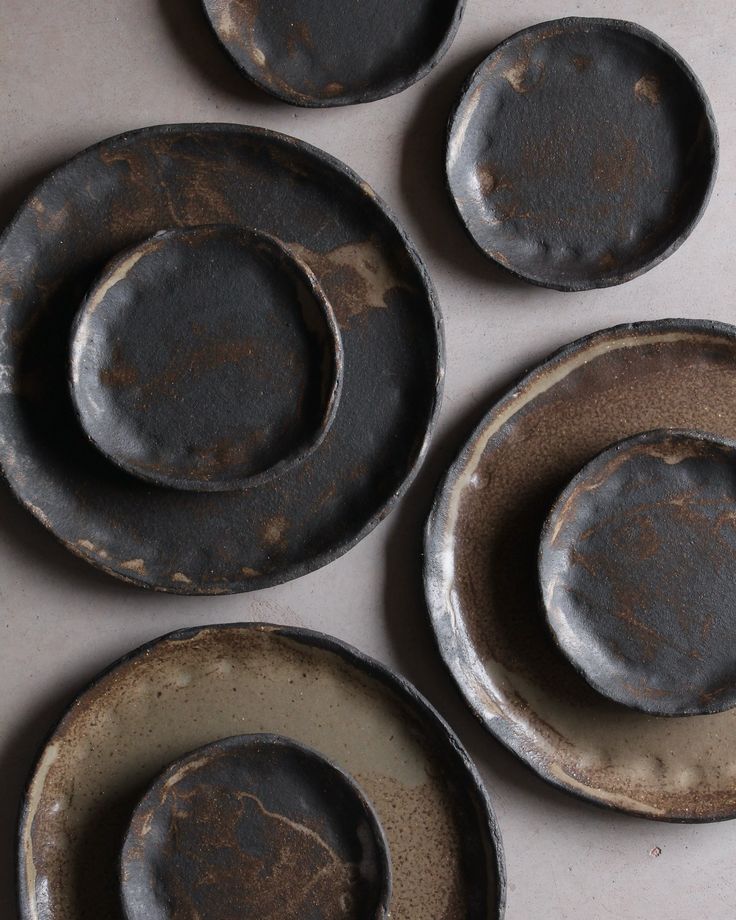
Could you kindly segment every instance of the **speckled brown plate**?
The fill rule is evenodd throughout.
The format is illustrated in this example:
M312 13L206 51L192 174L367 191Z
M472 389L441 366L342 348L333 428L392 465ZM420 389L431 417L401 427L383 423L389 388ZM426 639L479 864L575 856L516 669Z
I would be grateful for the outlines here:
M501 845L490 805L476 772L452 730L411 684L342 642L310 631L259 624L237 624L177 631L130 654L101 675L70 707L43 749L26 792L19 832L19 887L21 920L120 920L118 862L125 829L145 789L166 766L189 751L234 734L264 732L286 735L327 757L355 778L374 808L388 840L393 868L392 920L492 920L502 915L505 885Z
M706 321L664 320L608 329L567 346L526 376L487 414L451 468L437 498L426 532L425 586L433 624L441 654L470 705L486 727L547 781L599 804L652 818L677 821L707 821L736 817L736 711L665 720L627 709L595 692L558 650L546 626L538 587L537 558L542 525L558 494L582 466L610 444L644 430L668 427L705 430L729 438L736 436L736 327Z
M646 432L617 443L586 464L560 495L545 523L540 543L539 574L547 621L561 650L595 689L621 704L657 715L681 716L721 712L736 703L736 442L700 432L666 429Z
M405 490L423 456L437 410L444 372L441 320L429 276L411 244L374 192L342 163L299 140L258 128L216 124L155 127L120 135L81 153L49 176L23 206L0 241L0 467L19 500L71 550L107 573L142 586L181 593L212 594L243 591L287 581L335 559L365 536L388 512ZM305 461L260 486L237 492L194 493L156 487L123 473L92 446L77 421L68 389L68 345L73 318L92 282L110 258L162 230L223 223L250 227L279 238L312 269L335 314L343 344L344 376L338 411L326 437Z
M337 412L343 369L342 343L333 312L310 268L274 237L244 228L218 225L163 231L112 259L94 284L77 315L72 332L70 378L73 403L83 428L97 448L131 474L168 487L198 491L223 491L253 487L304 461L323 440Z
M462 15L465 0L284 0L203 0L204 10L220 42L244 74L268 92L294 105L317 107L336 106L372 101L400 92L422 78L437 64L452 43Z
M660 263L685 240L703 213L715 179L718 143L713 113L701 84L680 55L653 33L633 23L607 19L570 18L541 23L512 36L496 48L469 78L450 123L447 157L448 185L464 225L485 254L523 280L566 291L603 287L627 281Z
M260 920L272 916L284 920L387 920L391 893L391 872L387 841L373 809L354 780L343 770L312 749L280 735L257 733L226 738L197 749L166 768L137 805L121 853L121 892L126 920L179 920L186 917L219 920Z

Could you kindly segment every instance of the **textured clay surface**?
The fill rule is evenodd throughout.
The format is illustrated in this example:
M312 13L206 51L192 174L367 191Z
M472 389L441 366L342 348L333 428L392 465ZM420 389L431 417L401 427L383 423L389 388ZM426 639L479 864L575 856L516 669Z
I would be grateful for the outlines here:
M631 23L597 19L571 18L540 24L511 37L488 56L467 83L451 122L447 158L449 187L465 226L484 253L528 281L563 290L578 290L616 284L640 274L670 254L690 232L707 202L717 166L717 136L710 105L697 79L677 53L651 33Z
M649 432L619 443L588 463L565 490L545 523L540 549L540 580L548 621L562 651L596 689L622 704L656 714L677 715L718 712L736 703L736 452L734 444L700 434L673 430Z
M539 594L537 564L541 528L560 491L587 462L613 443L640 432L665 427L706 430L727 438L736 438L736 328L706 321L665 320L608 329L571 345L529 374L488 413L450 470L438 496L427 530L425 584L434 628L443 657L474 711L490 730L548 781L604 805L663 820L706 821L736 816L736 711L665 720L624 708L594 691L558 650L547 628Z

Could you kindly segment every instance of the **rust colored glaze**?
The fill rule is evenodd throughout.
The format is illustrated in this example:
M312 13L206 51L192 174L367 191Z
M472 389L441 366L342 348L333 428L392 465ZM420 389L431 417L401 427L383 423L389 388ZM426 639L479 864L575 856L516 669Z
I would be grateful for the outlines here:
M310 107L338 106L374 101L402 91L424 77L442 58L452 42L459 26L465 4L463 0L413 0L409 3L390 0L373 0L369 3L326 3L322 0L203 0L205 13L218 39L242 72L264 90L291 104Z
M736 507L736 443L699 432L668 429L644 433L616 444L588 463L573 479L553 507L542 531L539 562L540 582L548 622L559 647L592 686L617 702L656 715L690 715L720 712L736 704Z
M403 493L422 458L436 415L444 375L442 325L431 282L411 243L373 191L341 162L298 140L263 129L231 125L183 125L149 128L112 138L78 155L44 181L0 239L0 433L0 464L11 487L23 504L71 550L115 577L158 590L197 594L230 593L268 586L302 575L336 558L364 537L388 512ZM182 492L153 486L123 473L92 446L77 421L68 389L68 343L74 316L90 286L110 259L161 231L215 224L246 226L278 238L313 271L333 311L343 343L344 373L338 411L326 437L304 461L264 484L238 492ZM276 544L262 539L276 519L287 521ZM118 382L133 380L136 370L125 362L116 370ZM213 361L211 354L197 357L198 367Z
M344 643L312 631L252 623L204 627L174 632L132 653L102 674L79 696L56 727L40 755L27 788L19 830L19 887L21 920L122 920L119 887L119 849L136 804L155 778L174 761L203 746L237 734L262 732L286 736L318 752L353 777L374 809L387 841L393 869L390 920L492 920L503 915L505 880L501 843L488 798L472 763L451 729L411 684Z
M623 707L596 693L561 654L548 631L539 595L537 562L541 530L550 509L564 487L584 465L609 445L640 432L665 427L702 430L736 439L736 327L707 321L664 320L608 329L571 344L532 371L489 411L451 468L438 494L426 531L425 589L439 649L458 685L482 723L543 778L561 788L599 804L654 819L676 821L710 821L736 817L736 711L664 720Z
M498 46L469 78L450 121L446 165L449 190L468 233L486 255L523 280L566 292L620 284L645 272L670 255L691 232L707 205L717 170L718 140L714 117L704 89L684 60L656 35L633 23L596 18L569 18L539 25L517 33Z
M74 322L71 349L71 396L82 425L94 445L126 471L163 486L198 491L223 491L256 486L302 462L321 444L336 415L343 373L342 343L334 315L311 269L274 237L236 227L212 226L162 232L115 258L96 281Z
M214 918L223 920L387 920L392 885L387 842L374 811L351 776L313 750L281 736L261 733L220 740L197 750L171 765L156 781L135 809L122 849L121 876L123 907L127 920L176 920Z

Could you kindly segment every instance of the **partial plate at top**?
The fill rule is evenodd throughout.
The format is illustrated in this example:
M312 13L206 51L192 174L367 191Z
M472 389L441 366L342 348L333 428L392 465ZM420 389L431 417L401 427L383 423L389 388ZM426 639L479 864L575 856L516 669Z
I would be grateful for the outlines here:
M135 809L123 846L121 858L121 890L126 920L179 920L186 917L217 920L261 920L268 917L298 920L385 920L388 916L391 888L391 873L387 842L374 810L354 780L347 773L309 747L279 735L258 733L227 738L199 748L169 766L148 790Z
M611 446L587 464L571 481L552 508L542 533L539 562L540 581L548 622L562 651L596 689L624 705L659 715L690 715L723 711L736 702L736 443L700 432L669 429L642 433Z
M336 106L373 101L400 92L422 78L440 60L452 42L462 15L465 0L203 0L205 12L217 37L240 69L254 82L273 95L295 105L317 107Z
M92 287L75 321L71 346L71 384L73 401L83 427L95 445L114 462L135 475L169 487L199 491L222 491L255 486L305 460L323 440L337 412L343 367L342 344L333 312L310 268L272 236L240 227L211 226L163 231L112 259Z
M565 291L603 287L624 282L650 269L672 253L692 231L707 204L715 178L718 141L712 110L700 82L679 54L657 36L633 22L591 18L568 18L540 24L513 35L496 48L469 78L450 123L447 157L448 185L466 229L486 255L525 281Z
M490 409L460 453L440 489L426 530L425 585L432 623L442 657L477 716L490 731L550 783L599 804L663 821L709 821L736 817L736 708L715 714L663 719L620 706L593 689L562 655L549 633L540 597L537 564L542 526L560 492L583 466L610 445L641 432L665 427L712 432L720 437L736 438L736 327L707 321L670 319L611 328L572 343L536 367Z

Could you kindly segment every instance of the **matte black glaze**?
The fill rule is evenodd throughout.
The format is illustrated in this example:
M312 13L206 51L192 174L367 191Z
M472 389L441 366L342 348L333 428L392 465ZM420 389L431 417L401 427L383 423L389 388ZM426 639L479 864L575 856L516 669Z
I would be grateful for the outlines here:
M181 920L186 917L223 920L262 920L267 917L298 920L383 920L388 916L391 888L391 873L387 841L373 809L351 776L315 751L288 738L264 733L231 737L200 748L172 764L154 783L135 809L120 855L123 908L128 920Z
M322 441L336 414L342 375L342 344L333 313L311 271L273 237L236 227L218 226L161 232L112 260L92 287L74 323L71 350L72 398L83 426L93 443L108 457L133 474L170 487L200 491L220 491L254 486L304 460Z
M266 91L292 104L315 107L336 106L372 101L400 92L424 76L437 64L451 44L460 22L465 0L291 0L203 0L205 12L219 40L241 70Z
M736 703L736 443L705 434L672 429L648 432L620 442L598 455L576 475L555 504L545 524L540 545L539 572L547 620L562 651L598 691L627 706L660 715L688 715L720 712Z
M469 78L450 123L447 156L448 185L466 229L484 253L522 279L568 292L622 283L650 269L672 253L692 231L708 201L716 174L718 141L713 114L703 88L684 60L656 35L633 23L606 19L570 18L540 24L518 33L499 45Z
M0 339L0 466L16 495L68 548L112 575L143 586L182 593L205 594L237 592L282 582L328 563L354 545L383 518L405 490L422 456L435 418L444 373L442 327L431 283L416 251L371 188L343 164L303 142L267 130L233 125L181 125L148 128L109 139L77 156L47 178L24 205L0 241L0 301L3 323ZM344 374L338 413L326 437L304 462L260 486L239 492L195 493L155 487L122 473L93 448L76 420L67 386L69 333L74 316L92 282L110 258L161 230L223 223L251 227L281 239L315 274L334 312L343 342Z

